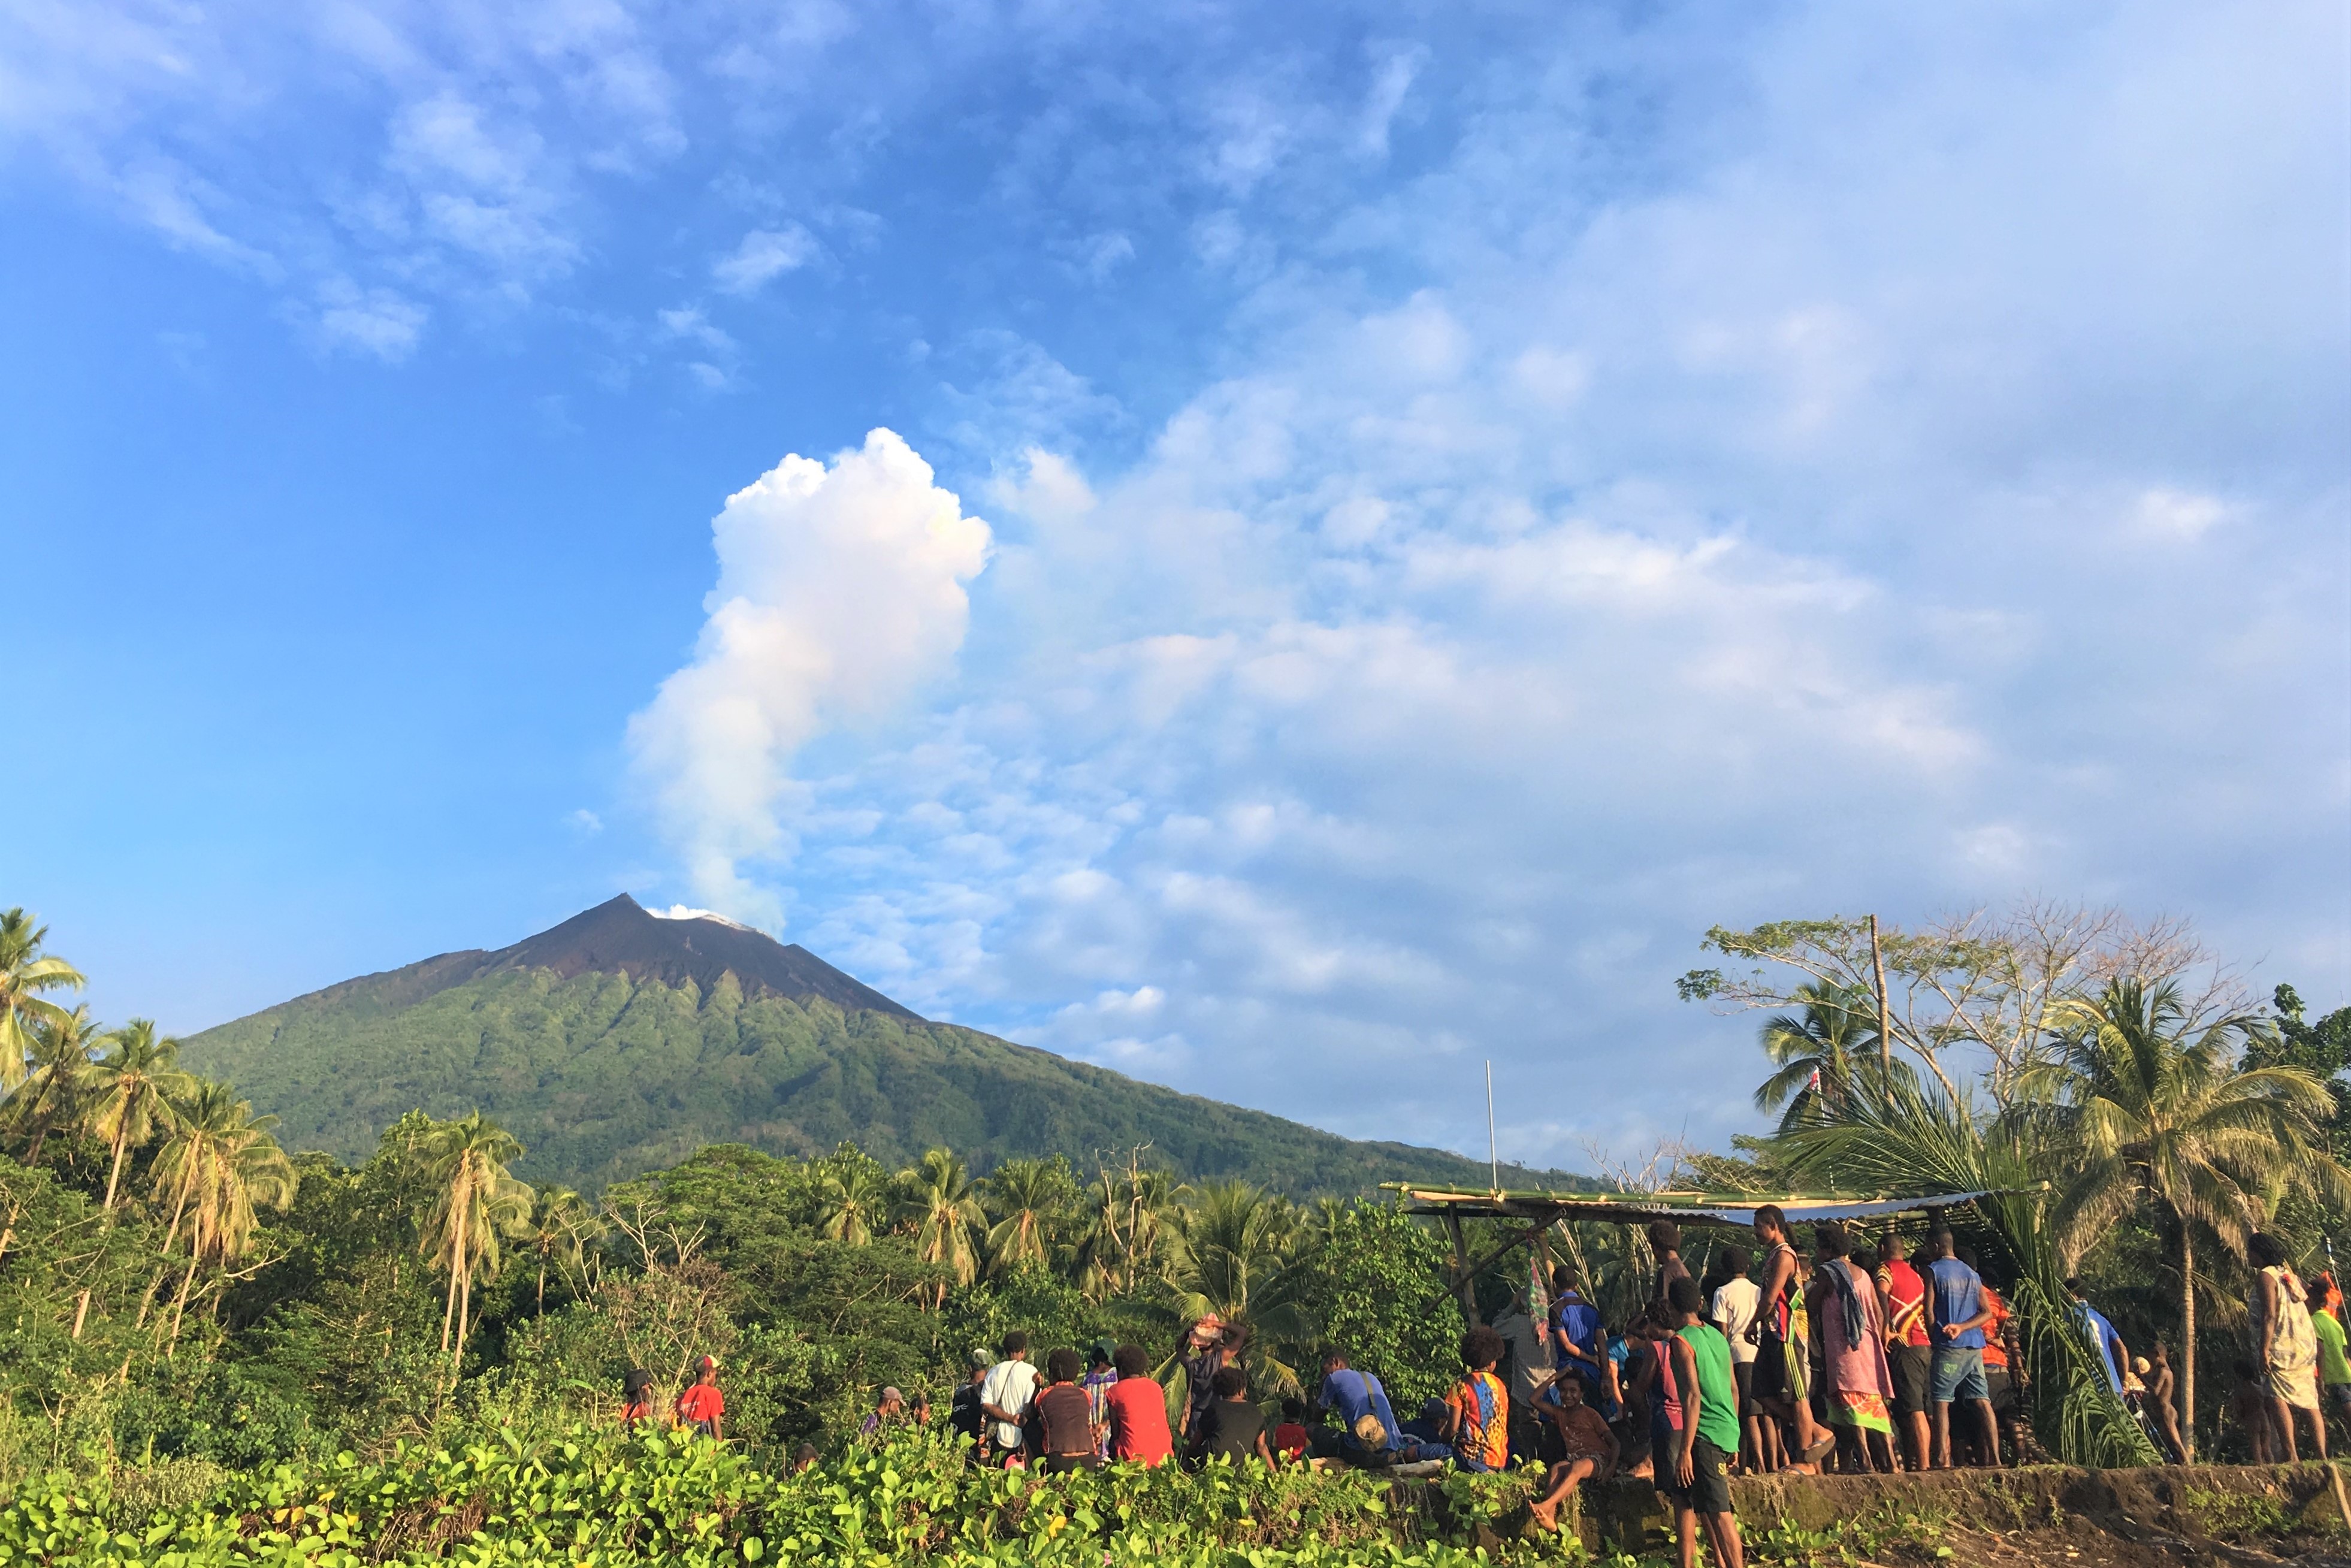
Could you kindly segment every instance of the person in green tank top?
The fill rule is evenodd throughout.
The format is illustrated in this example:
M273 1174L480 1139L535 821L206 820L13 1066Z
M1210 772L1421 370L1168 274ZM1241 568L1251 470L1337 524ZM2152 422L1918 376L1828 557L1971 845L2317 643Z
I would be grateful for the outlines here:
M1739 1407L1728 1343L1703 1317L1704 1298L1696 1282L1685 1277L1670 1282L1667 1299L1676 1333L1659 1344L1660 1354L1669 1354L1672 1387L1680 1409L1669 1452L1658 1456L1656 1484L1675 1506L1681 1568L1696 1568L1698 1530L1702 1523L1717 1563L1723 1568L1743 1568L1743 1549L1733 1511L1727 1467L1740 1448Z

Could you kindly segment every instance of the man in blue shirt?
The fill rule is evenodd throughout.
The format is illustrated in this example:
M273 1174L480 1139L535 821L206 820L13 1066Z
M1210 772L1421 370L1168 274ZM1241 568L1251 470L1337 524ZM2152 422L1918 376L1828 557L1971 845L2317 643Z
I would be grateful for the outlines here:
M2126 1346L2109 1321L2085 1300L2081 1279L2077 1277L2066 1280L2065 1287L2074 1304L2076 1315L2087 1337L2097 1348L2113 1393L2119 1398L2125 1392L2121 1368L2129 1364L2129 1354Z
M1318 1457L1338 1457L1358 1465L1386 1465L1401 1444L1401 1430L1383 1385L1377 1376L1351 1369L1343 1352L1326 1349L1322 1359L1322 1381L1314 1403L1319 1409L1331 1411L1340 1418L1336 1432L1322 1427L1314 1433L1313 1448Z
M1579 1295L1575 1270L1564 1263L1552 1270L1554 1301L1550 1313L1550 1333L1554 1364L1562 1371L1573 1371L1584 1380L1587 1404L1600 1408L1604 1392L1601 1349L1602 1322L1600 1312Z
M1976 1406L1986 1462L1992 1468L2000 1466L1997 1427L1983 1364L1984 1326L1994 1319L1977 1272L1956 1257L1953 1235L1949 1229L1938 1229L1931 1239L1936 1255L1926 1278L1928 1312L1932 1350L1931 1392L1933 1402L1932 1467L1950 1469L1949 1406L1954 1398L1965 1398Z

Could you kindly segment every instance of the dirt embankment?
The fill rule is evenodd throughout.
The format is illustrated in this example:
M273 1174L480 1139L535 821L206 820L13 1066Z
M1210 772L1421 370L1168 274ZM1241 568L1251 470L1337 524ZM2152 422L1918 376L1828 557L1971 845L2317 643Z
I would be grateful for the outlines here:
M2351 1568L2351 1493L2330 1466L2307 1464L2290 1467L2199 1466L2102 1471L2053 1467L1938 1472L1918 1476L1750 1478L1733 1480L1733 1499L1743 1534L1768 1556L1799 1561L1816 1550L1822 1562L1974 1564L2053 1563L2068 1568L2152 1568L2153 1564L2225 1563L2236 1568L2283 1561ZM1598 1552L1650 1552L1670 1546L1670 1522L1656 1492L1646 1481L1618 1481L1587 1490L1575 1527L1587 1548Z

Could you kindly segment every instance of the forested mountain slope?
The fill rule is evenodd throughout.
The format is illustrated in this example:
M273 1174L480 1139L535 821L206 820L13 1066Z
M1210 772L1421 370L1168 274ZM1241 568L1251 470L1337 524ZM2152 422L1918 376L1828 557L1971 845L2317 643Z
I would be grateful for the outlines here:
M930 1145L947 1145L983 1168L1005 1157L1065 1154L1084 1172L1094 1157L1149 1144L1153 1158L1186 1176L1243 1176L1295 1195L1361 1192L1384 1180L1415 1178L1486 1184L1486 1165L1437 1150L1349 1140L1269 1114L1187 1095L954 1025L929 1022L799 948L720 920L656 917L623 896L506 950L452 954L335 986L190 1038L181 1058L190 1069L232 1080L263 1109L281 1116L284 1144L361 1158L384 1127L412 1108L443 1118L480 1108L517 1135L530 1151L517 1174L590 1188L679 1162L709 1143L741 1143L778 1154L819 1155L850 1139L886 1164L910 1163Z

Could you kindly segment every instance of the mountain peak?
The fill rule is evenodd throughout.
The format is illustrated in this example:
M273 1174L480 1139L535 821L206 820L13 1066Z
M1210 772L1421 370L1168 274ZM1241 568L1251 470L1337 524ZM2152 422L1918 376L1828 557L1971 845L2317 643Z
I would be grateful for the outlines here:
M587 973L624 973L635 979L653 978L674 986L690 980L705 993L730 972L747 994L763 991L789 998L820 997L848 1011L867 1010L922 1022L918 1015L804 949L710 912L678 906L661 912L648 910L625 893L518 943L486 956L479 972L547 968L566 978Z

